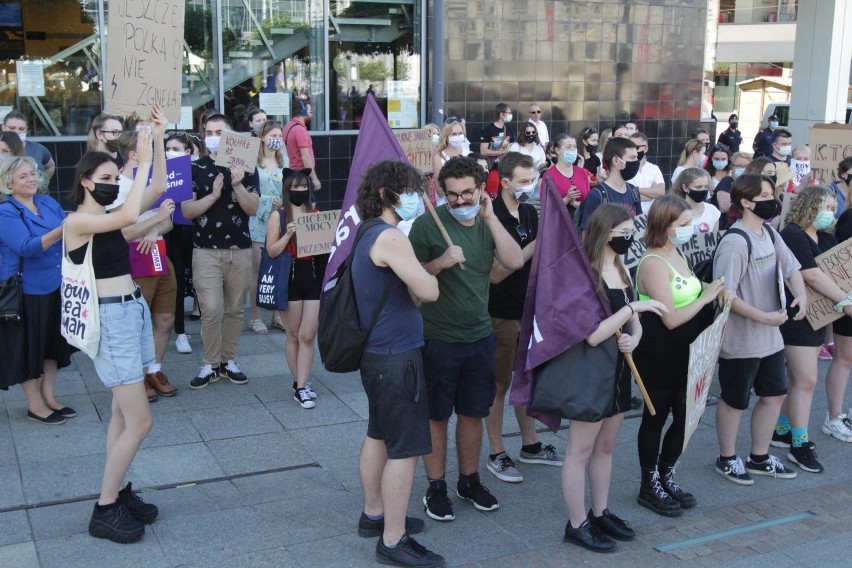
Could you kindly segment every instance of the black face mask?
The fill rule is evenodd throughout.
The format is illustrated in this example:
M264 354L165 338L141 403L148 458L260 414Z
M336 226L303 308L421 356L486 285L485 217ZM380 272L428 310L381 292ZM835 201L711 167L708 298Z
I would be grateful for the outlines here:
M117 199L119 192L119 184L95 183L94 185L94 189L88 191L97 203L102 206L107 206L112 204Z
M732 130L736 130L738 127L738 121L733 121L731 122L730 123L730 127Z
M530 143L534 143L536 140L536 135L527 133L525 135L526 142Z
M107 151L111 153L118 152L119 149L117 140L105 140L104 142L105 148L106 146Z
M553 165L557 164L558 160L558 157L556 156L551 156L549 159L549 160Z
M771 181L774 189L777 184L777 175L772 175L770 176L765 176L768 177Z
M689 190L688 195L693 202L698 203L704 202L706 200L709 190L705 189L706 190Z
M598 145L594 145L586 144L585 147L588 152L593 154L597 152L598 148Z
M290 192L289 197L290 203L295 206L302 206L308 201L309 191L303 191L294 191Z
M633 179L638 173L641 165L639 160L634 161L625 161L626 165L624 169L620 171L622 178L626 181Z
M847 186L852 186L852 174L849 174L842 178L844 182L845 182Z
M638 151L637 153L638 161L640 161L641 162L647 155L648 154L644 151Z
M612 237L608 244L613 251L618 255L622 255L626 253L634 242L633 236L628 237L622 236L618 236L616 237Z
M775 199L770 199L763 201L755 201L755 206L752 210L752 212L762 219L767 220L774 218L777 214L777 203Z

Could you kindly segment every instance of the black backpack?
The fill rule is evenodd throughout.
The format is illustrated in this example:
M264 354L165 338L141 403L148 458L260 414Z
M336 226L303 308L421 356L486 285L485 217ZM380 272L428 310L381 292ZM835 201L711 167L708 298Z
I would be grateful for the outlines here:
M319 317L319 323L317 336L320 355L324 367L330 372L339 373L353 372L359 369L364 347L371 331L375 325L387 298L391 286L386 286L373 315L369 326L364 332L360 328L360 320L356 297L356 291L352 278L351 265L361 237L368 228L382 223L381 219L371 219L363 222L358 228L350 254L344 262L336 282L324 301Z
M604 181L594 185L591 189L589 193L577 209L574 214L573 220L578 231L581 232L583 223L586 216L586 206L589 196L592 192L596 191L601 194L601 204L610 202ZM637 211L641 214L641 197L637 187L628 182L626 187L628 192L632 198Z
M693 267L693 272L695 276L699 278L702 282L709 283L713 282L713 269L715 257L715 249L713 255L709 258L701 261ZM751 259L752 249L752 244L750 238L746 232L740 229L734 228L727 230L723 236L719 239L716 250L724 237L733 233L738 234L744 238L747 244L748 258ZM775 230L767 226L766 228L774 245L775 242Z

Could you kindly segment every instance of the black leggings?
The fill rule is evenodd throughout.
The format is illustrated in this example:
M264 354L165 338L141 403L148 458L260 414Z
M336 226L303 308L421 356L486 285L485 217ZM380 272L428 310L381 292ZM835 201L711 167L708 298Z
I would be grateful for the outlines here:
M686 386L685 382L676 388L656 388L648 387L647 391L656 411L656 416L651 416L646 404L638 434L638 448L640 467L645 468L651 468L657 465L659 456L660 461L674 465L682 453L686 415ZM668 429L662 442L662 450L660 450L660 441L664 427L670 411L674 420Z
M188 270L191 275L193 245L192 240L192 226L175 225L166 240L169 260L171 260L174 268L177 288L176 295L174 330L176 334L185 334L184 309L184 299L187 294L187 279L192 277L187 275Z

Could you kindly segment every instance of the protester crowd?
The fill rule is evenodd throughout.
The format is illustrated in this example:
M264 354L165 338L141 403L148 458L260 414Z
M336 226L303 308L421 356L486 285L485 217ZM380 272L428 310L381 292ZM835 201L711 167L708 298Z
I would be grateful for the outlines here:
M753 153L744 152L735 114L714 145L705 130L693 132L668 179L651 160L649 140L634 121L572 133L548 131L539 104L529 104L527 121L516 121L509 105L502 102L477 138L460 116L431 127L435 149L431 177L397 160L372 164L359 182L355 203L362 223L348 260L364 342L360 371L371 414L359 462L365 507L357 525L361 537L377 537L377 560L403 566L443 566L444 560L411 537L424 529L424 520L406 517L418 457L422 455L428 480L421 492L427 517L444 523L456 518L446 475L449 419L456 414L457 498L482 511L497 510L500 502L479 476L484 433L487 437L486 470L502 482L519 483L528 464L563 467L561 486L569 514L564 540L602 553L634 538L630 523L607 507L613 449L626 412L643 404L631 395L634 373L642 377L647 397L636 444L641 478L637 502L660 515L675 517L699 503L675 481L676 466L684 449L689 346L724 308L731 310L720 351L716 471L734 484L752 485L753 475L792 480L797 470L823 472L808 427L820 359L831 359L826 385L829 406L821 431L839 441L852 442L852 420L842 409L852 362L852 298L817 265L816 257L852 236L852 217L846 207L852 182L852 158L839 162L833 180L816 180L809 169L810 152L773 118L754 140ZM0 192L2 308L17 289L17 313L0 320L4 390L19 383L27 398L27 417L41 425L61 425L77 413L56 399L56 376L78 348L93 357L97 374L113 395L102 489L91 518L89 534L119 542L138 541L159 511L136 495L124 476L153 423L148 404L177 394L183 385L197 391L224 378L239 386L250 381L237 362L246 305L250 305L250 332L266 336L275 327L287 333L284 353L295 404L321 413L322 405L310 383L328 255L298 255L296 218L316 210L317 176L306 112L297 104L287 125L269 120L261 109L247 109L247 123L261 144L254 172L216 165L223 135L234 127L229 117L214 110L202 114L198 132L166 132L166 119L155 105L147 118L100 115L92 121L88 149L78 163L70 200L78 209L68 214L42 190L57 166L44 147L26 139L26 117L15 110L6 116L0 138ZM583 330L573 357L603 357L606 378L583 395L568 392L548 413L570 421L567 449L543 443L536 430L537 403L515 404L513 381L526 371L519 356L549 322L531 320L540 274L536 264L566 253L588 277L590 312L557 311L546 316ZM90 269L100 328L92 351L64 317L66 268ZM194 349L184 325L184 300L191 295L201 322L201 365L197 375L176 380L162 366L172 334L179 354ZM844 317L815 331L806 319L807 286L827 297ZM180 203L166 195L168 162L189 157L193 194ZM698 234L724 232L704 273L680 249ZM504 408L509 392L523 443L516 462L503 445ZM745 461L738 456L735 439L753 390L757 400L751 412L751 443ZM259 290L268 266L283 271L269 320ZM644 216L643 254L630 268L624 257L634 245L638 216ZM787 463L770 453L770 446L787 449ZM792 199L780 228L783 198ZM585 505L587 477L592 503Z

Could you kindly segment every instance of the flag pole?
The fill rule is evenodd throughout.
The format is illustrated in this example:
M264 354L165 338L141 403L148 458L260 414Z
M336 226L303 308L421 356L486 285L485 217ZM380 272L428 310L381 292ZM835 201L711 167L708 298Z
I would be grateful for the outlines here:
M453 244L447 232L436 211L430 201L428 195L424 194L423 199L425 206L429 211L437 226L448 247L453 245ZM462 270L467 270L463 262L459 264Z
M633 360L631 353L623 353L624 356L633 375L635 382L641 393L649 412L653 417L657 414ZM621 337L621 332L617 330L616 334L617 339Z

